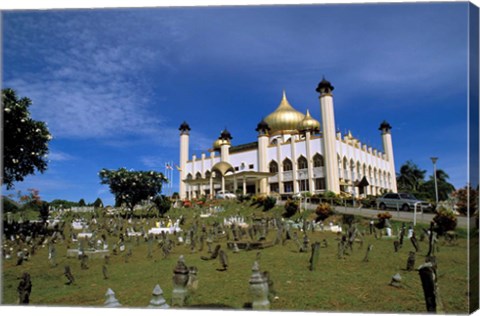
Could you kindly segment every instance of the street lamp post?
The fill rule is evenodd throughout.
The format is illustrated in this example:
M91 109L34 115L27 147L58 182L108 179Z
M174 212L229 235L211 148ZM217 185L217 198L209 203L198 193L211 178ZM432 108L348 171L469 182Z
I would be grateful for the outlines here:
M436 163L438 159L438 157L431 157L431 158L433 165L434 175L435 193L436 203L438 206L438 188L437 184L436 167Z

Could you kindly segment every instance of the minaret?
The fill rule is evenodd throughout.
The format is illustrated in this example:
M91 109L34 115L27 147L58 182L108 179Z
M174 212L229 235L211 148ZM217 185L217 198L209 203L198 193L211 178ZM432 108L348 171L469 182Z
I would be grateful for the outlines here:
M233 138L232 137L229 131L225 128L221 133L219 139L223 141L220 146L220 153L221 155L220 160L222 161L229 162L229 149L231 146L231 142L229 141Z
M340 190L338 174L338 165L336 149L336 132L334 114L333 97L331 92L332 92L334 88L331 83L324 78L318 85L316 91L321 94L319 95L320 103L320 107L322 119L322 125L324 149L325 167L326 189L338 194Z
M185 178L186 168L186 164L188 159L189 151L189 133L191 129L187 123L183 122L179 127L180 133L180 169L179 194L181 199L186 199L186 185L183 181L186 177Z
M396 174L395 169L392 140L391 135L391 127L389 123L385 121L383 121L378 129L382 132L382 140L385 153L389 164L390 176L390 188L392 192L397 192Z
M257 156L258 172L268 172L267 155L267 150L269 139L269 134L270 128L266 122L262 118L262 120L257 126L256 130L258 133L258 152ZM260 194L268 194L268 181L265 177L260 180Z

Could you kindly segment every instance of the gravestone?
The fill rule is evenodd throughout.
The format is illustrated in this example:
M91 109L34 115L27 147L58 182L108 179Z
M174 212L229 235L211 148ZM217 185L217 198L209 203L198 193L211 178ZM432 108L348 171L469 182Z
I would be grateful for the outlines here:
M238 253L239 251L239 250L238 246L236 242L233 243L233 247L232 251L233 249L233 253Z
M301 249L300 247L300 252L308 252L309 244L309 240L307 235L305 234L304 233L303 243Z
M437 313L437 286L436 282L437 278L436 271L431 262L427 262L419 267L419 273L422 284L426 306L427 312Z
M413 271L414 269L415 261L415 257L416 253L412 251L410 251L409 254L407 261L407 268L406 266L407 271Z
M147 244L147 258L152 258L153 241L153 234L149 234Z
M102 266L102 271L104 280L108 279L108 273L107 266L105 265Z
M168 309L170 307L166 302L166 301L163 296L163 291L158 284L154 287L152 294L152 297L148 306L148 308Z
M198 270L195 266L191 266L190 268L189 266L189 272L188 276L187 289L189 292L195 292L198 288Z
M84 270L88 269L88 256L86 254L82 254L84 255L81 255L81 269Z
M374 245L370 244L369 245L367 248L366 254L363 260L363 262L368 262L369 260L369 254L373 248L373 246Z
M219 253L219 259L221 267L220 269L217 269L217 271L226 271L228 267L228 258L226 252L222 250L220 250Z
M324 248L328 248L328 243L326 239L323 239L322 244L322 245Z
M403 245L403 241L405 233L405 228L406 230L405 223L402 223L402 225L399 236L399 241L400 245Z
M252 270L252 274L249 282L250 286L250 291L252 298L252 306L253 310L268 310L270 307L270 303L268 299L269 292L268 288L268 284L267 282L260 272L259 266L257 261L255 261Z
M219 253L221 246L222 245L217 245L214 250L210 257L208 257L202 256L201 259L204 260L211 260L216 259Z
M398 251L400 248L401 243L397 240L396 240L393 242L394 246L394 251L397 252L398 252Z
M64 274L67 279L67 285L70 285L74 283L74 277L72 273L69 265L66 265L64 268Z
M318 261L319 254L320 244L319 242L315 242L315 243L311 245L312 250L310 259L309 261L310 265L309 266L309 270L312 271L316 270L316 268Z
M19 304L24 305L28 305L30 301L29 299L32 287L31 278L29 273L25 272L24 272L20 281L17 288L17 292L19 296Z
M56 250L55 246L52 241L49 245L49 251L48 258L50 262L50 266L53 267L55 267L57 265L56 262Z
M264 280L266 280L268 287L268 297L269 301L273 299L273 300L278 299L277 294L276 296L276 291L274 287L274 283L272 277L271 279L270 274L268 271L264 271L262 277L263 275Z
M111 308L120 307L122 306L117 299L116 300L115 294L112 289L109 288L106 293L105 295L106 299L104 303L104 307L109 307Z
M419 252L420 251L420 247L415 235L415 234L414 232L411 238L410 237L411 242L414 247L416 252Z
M181 307L185 305L187 297L187 291L186 286L188 282L188 278L189 270L185 264L184 257L181 255L173 272L173 283L172 302L172 306L177 306Z
M402 287L401 281L402 279L399 273L396 273L396 274L392 276L392 279L389 285L399 288Z

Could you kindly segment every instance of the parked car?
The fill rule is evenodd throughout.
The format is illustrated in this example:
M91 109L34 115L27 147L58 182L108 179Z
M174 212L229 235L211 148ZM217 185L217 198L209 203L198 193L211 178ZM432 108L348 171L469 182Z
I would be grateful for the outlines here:
M216 199L236 199L236 195L228 191L219 191L215 196Z
M414 210L416 204L418 211L429 211L433 209L433 206L428 202L417 199L413 194L407 193L387 193L381 197L376 199L376 203L378 207L382 210L389 208L398 210L407 211Z

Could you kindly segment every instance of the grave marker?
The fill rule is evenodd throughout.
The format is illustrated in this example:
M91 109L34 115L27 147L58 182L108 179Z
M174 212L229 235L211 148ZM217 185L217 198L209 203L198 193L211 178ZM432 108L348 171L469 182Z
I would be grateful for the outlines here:
M252 274L249 282L250 286L250 292L252 296L252 306L253 310L268 310L270 307L270 303L268 299L268 284L260 272L259 266L257 261L255 261L252 270Z
M154 287L152 294L152 297L148 306L148 308L168 309L170 307L166 302L166 301L163 296L163 291L158 284Z
M316 268L318 261L319 254L320 244L319 242L315 242L315 243L311 245L312 250L310 259L309 261L310 265L309 266L309 270L312 271L316 270Z
M173 272L174 273L173 280L172 304L172 306L177 306L181 307L185 304L187 296L187 291L186 286L188 282L188 277L189 271L185 263L183 255L181 255Z
M105 303L104 301L104 306L107 307L113 308L122 306L116 298L115 295L115 293L109 288L105 294L106 298Z
M410 251L409 254L407 261L407 271L413 271L414 269L415 261L415 257L416 253L412 251Z
M19 296L19 304L24 305L28 305L30 300L29 299L32 287L31 278L29 273L25 272L24 272L17 288L17 292Z

